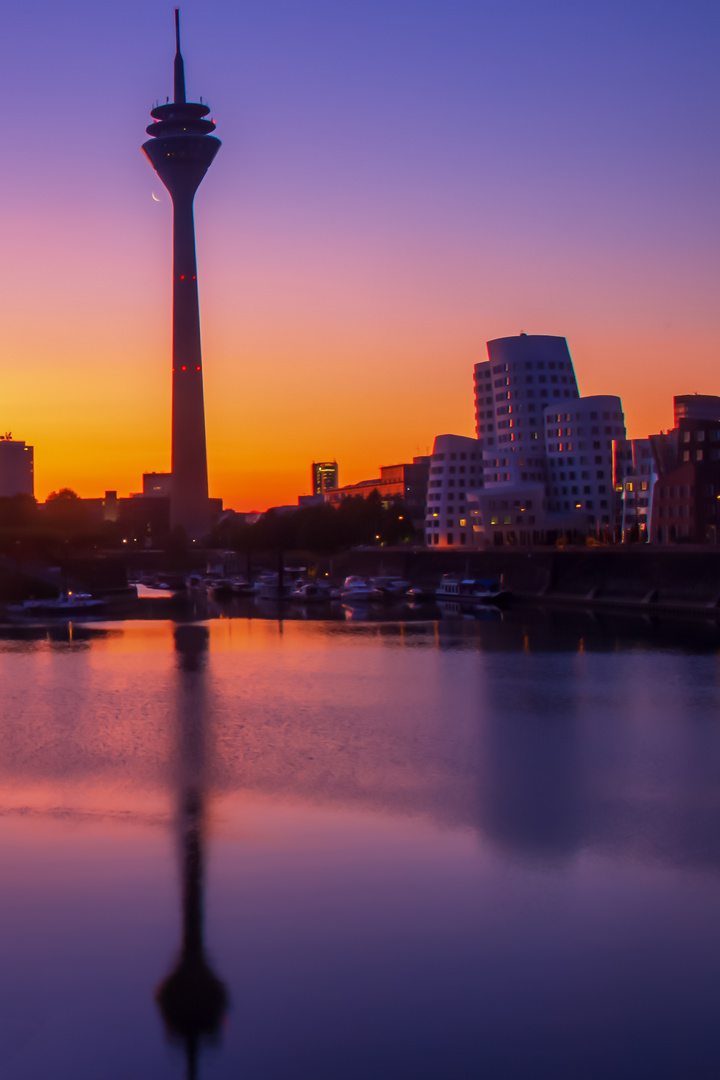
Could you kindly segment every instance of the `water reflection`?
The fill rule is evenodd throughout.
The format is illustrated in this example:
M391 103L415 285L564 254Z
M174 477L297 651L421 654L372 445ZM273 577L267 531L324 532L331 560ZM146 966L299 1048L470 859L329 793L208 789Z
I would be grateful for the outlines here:
M531 672L516 664L514 673L507 670L508 678L489 681L484 713L483 766L481 773L481 829L497 846L517 855L529 855L535 859L566 859L576 853L582 842L586 792L582 774L582 761L575 682L540 678L533 664Z
M184 1047L187 1080L196 1080L201 1042L217 1040L228 1002L225 985L212 970L206 957L204 939L204 888L205 820L207 792L207 707L204 682L209 633L205 626L188 625L175 628L174 639L178 662L177 717L178 754L177 823L182 886L182 946L176 965L157 990L156 997L168 1035Z

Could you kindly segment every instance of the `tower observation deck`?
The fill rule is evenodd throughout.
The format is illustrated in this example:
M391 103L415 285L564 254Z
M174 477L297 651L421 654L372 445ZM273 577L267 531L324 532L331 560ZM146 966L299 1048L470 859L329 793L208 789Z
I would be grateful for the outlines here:
M171 489L171 527L182 527L189 539L201 539L208 531L210 523L200 328L193 207L195 193L222 143L213 134L215 123L206 118L210 110L208 105L186 101L184 64L180 49L179 10L175 9L176 50L174 65L174 100L151 110L153 123L146 129L151 138L141 147L170 194L173 204L172 482Z

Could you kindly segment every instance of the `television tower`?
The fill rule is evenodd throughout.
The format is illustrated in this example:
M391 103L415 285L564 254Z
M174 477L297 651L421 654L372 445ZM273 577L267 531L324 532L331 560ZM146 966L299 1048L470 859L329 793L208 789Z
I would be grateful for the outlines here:
M169 192L173 202L173 324L171 529L181 525L189 539L200 539L208 532L210 524L199 310L193 208L193 200L198 187L221 145L220 140L210 134L215 130L214 122L205 118L210 111L208 105L186 101L184 65L180 49L179 10L175 9L176 52L174 62L174 100L151 110L154 122L145 130L153 137L142 145L142 149Z

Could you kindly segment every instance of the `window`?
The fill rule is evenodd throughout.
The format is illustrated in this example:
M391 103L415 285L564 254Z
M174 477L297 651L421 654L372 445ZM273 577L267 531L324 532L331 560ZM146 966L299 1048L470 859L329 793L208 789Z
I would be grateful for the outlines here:
M703 459L703 450L699 448L696 452L696 460L698 461L702 461Z
M454 542L454 538L453 533L447 533L447 541L448 545L453 545Z
M706 436L704 430L698 430L696 433L696 442L704 442Z
M683 442L688 444L691 440L691 433L688 431L684 431L683 434Z

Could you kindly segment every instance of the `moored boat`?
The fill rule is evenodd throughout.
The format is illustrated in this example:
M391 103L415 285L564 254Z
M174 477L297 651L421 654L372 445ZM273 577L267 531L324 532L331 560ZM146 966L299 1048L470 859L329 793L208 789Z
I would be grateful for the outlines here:
M291 593L289 598L294 602L303 603L325 603L330 602L332 598L330 584L323 582L307 582L298 587Z
M33 617L43 615L65 616L83 614L96 614L105 606L105 600L93 598L91 594L82 592L67 591L54 599L27 600L21 604L9 605L8 612L14 615L20 615L24 617Z
M503 588L502 584L493 579L475 578L459 578L453 575L443 575L441 582L435 594L438 600L447 600L458 601L468 604L486 604L499 605L505 603L510 597L510 592Z
M363 601L367 602L382 599L382 593L362 577L351 575L346 578L340 590L340 595L343 601L351 601L356 602Z
M371 579L371 585L381 593L384 599L393 600L399 599L406 595L410 587L410 582L400 578L389 576L382 576Z

